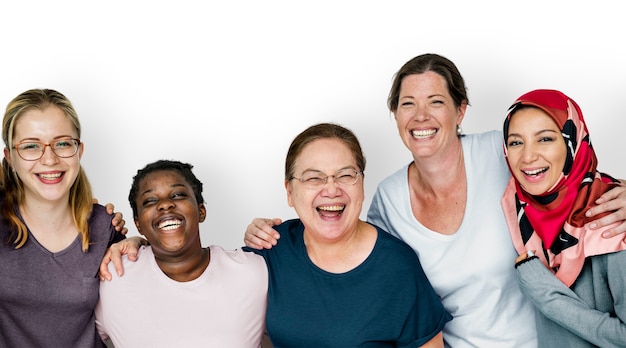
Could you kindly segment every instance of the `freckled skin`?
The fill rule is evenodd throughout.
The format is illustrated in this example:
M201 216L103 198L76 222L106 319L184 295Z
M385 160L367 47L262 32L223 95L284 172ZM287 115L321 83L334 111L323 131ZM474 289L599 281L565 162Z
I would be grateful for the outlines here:
M430 71L420 74L410 75L404 78L401 84L398 107L394 114L399 134L406 147L410 150L414 157L427 157L450 153L448 149L458 143L457 126L461 124L466 108L466 104L457 107L449 93L447 84L443 77ZM434 135L416 138L412 135L413 130L425 133L435 131Z

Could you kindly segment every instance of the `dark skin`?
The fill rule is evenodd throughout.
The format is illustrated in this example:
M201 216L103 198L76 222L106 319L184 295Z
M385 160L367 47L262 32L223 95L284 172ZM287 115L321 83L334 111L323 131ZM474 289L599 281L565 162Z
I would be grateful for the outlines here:
M196 279L204 272L210 262L210 249L202 248L198 224L206 219L206 209L204 204L198 204L192 188L178 172L171 170L162 170L150 173L139 182L139 190L136 198L137 208L137 216L133 219L139 232L149 241L157 263L162 271L173 280L184 282Z

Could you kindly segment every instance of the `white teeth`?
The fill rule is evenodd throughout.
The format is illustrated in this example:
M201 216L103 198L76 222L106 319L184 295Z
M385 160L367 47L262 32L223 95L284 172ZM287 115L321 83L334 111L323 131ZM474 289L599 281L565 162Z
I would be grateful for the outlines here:
M344 209L346 207L343 205L335 205L333 206L327 206L319 207L320 210L329 211L340 211Z
M435 129L432 129L428 130L415 130L411 131L412 136L418 138L428 137L431 136L437 132L437 130Z
M39 174L39 175L42 179L49 180L53 180L59 178L61 175L61 173L57 173L55 174Z
M527 175L536 175L547 170L547 168L539 168L541 169L537 169L528 171L522 171Z
M160 223L158 226L159 229L168 230L170 230L178 228L182 223L180 220L171 219L173 220L166 220Z

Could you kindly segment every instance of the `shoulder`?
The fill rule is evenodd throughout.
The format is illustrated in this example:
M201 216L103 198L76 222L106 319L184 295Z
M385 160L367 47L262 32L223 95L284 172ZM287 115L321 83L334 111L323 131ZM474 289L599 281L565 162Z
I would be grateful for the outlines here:
M504 141L501 131L494 130L481 133L464 135L461 139L463 148L463 152L466 157L466 165L469 159L469 164L476 169L480 168L490 170L492 166L497 166L500 172L508 173L508 168L506 164L506 160L504 154Z
M293 219L287 220L282 223L281 224L274 227L281 235L281 239L283 234L287 234L292 235L304 231L304 226L301 221L300 219L296 218L297 219Z
M265 260L262 256L250 251L245 251L241 248L232 250L226 250L220 246L212 245L209 248L211 252L210 264L205 273L217 274L221 274L220 279L227 279L231 278L242 279L249 283L253 283L258 285L267 284L268 276L268 270Z
M138 250L138 257L136 261L132 261L128 259L128 255L122 255L122 263L124 271L124 276L121 277L117 275L113 261L108 264L109 271L112 276L111 282L105 282L101 284L113 283L115 281L126 281L125 279L130 281L136 277L132 274L137 274L137 272L143 274L146 272L146 268L151 264L151 260L154 259L154 255L151 249L151 246L147 246L143 245Z
M426 276L416 251L403 241L392 235L377 227L378 237L372 255L373 264L380 266L384 264L384 268L388 274L385 276L394 277L397 282L404 282L408 285L412 284L418 287L426 286L428 284L422 281L426 278Z
M485 149L496 149L501 152L503 144L503 133L497 130L485 131L487 132L468 134L463 136L461 139L463 146L478 147Z
M222 247L217 245L210 245L209 248L211 252L211 262L217 259L220 259L220 261L226 263L230 263L234 265L244 265L249 264L254 265L261 266L265 267L265 262L263 258L255 253L254 252L246 251L242 249L226 250Z
M111 220L112 220L114 216L112 214L108 214L105 207L102 205L95 203L93 206L92 211L89 222L92 223L102 222L106 220L109 225Z
M412 260L417 259L417 255L415 252L408 244L379 227L372 224L377 230L377 244L380 248L389 249L393 250L392 256L395 257L402 255Z
M376 192L387 191L385 190L394 189L403 185L406 185L407 181L407 173L409 165L413 162L410 162L403 166L395 172L385 178L378 184Z
M126 238L118 232L116 232L112 222L114 215L107 213L105 207L99 204L94 204L91 214L89 218L90 239L94 241L101 239L114 242Z

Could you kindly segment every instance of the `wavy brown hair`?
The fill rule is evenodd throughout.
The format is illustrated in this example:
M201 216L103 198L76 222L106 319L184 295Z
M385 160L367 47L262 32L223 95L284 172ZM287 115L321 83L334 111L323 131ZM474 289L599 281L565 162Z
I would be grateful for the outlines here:
M456 107L458 107L463 103L469 104L466 85L463 78L455 64L447 58L437 54L428 53L414 57L403 65L396 73L388 96L387 105L390 111L395 113L398 107L399 96L402 82L405 77L416 74L420 74L431 71L443 77L447 84L449 94L451 95Z

